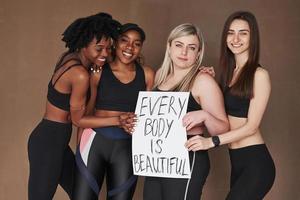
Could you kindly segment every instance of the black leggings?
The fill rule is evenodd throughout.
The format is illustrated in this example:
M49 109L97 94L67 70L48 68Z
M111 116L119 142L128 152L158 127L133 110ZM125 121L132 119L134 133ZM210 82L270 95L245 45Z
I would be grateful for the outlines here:
M73 200L97 200L103 181L105 174L106 176L107 190L107 199L112 200L128 200L132 199L135 189L137 177L133 175L131 148L131 139L122 129L115 127L111 127L107 128L101 128L97 129L97 132L91 129L85 129L82 135L80 145L77 149L76 156L77 169ZM119 138L114 136L119 134L127 137L124 138Z
M75 164L74 154L68 145L71 135L72 129L72 125L70 124L61 123L43 119L33 131L30 136L28 142L28 154L30 167L30 171L28 189L28 194L29 200L51 200L55 193L58 184L60 184L70 197L71 199L73 184L73 175Z
M237 149L231 149L229 150L232 168L231 173L231 188L226 200L261 200L268 192L271 188L274 182L275 176L275 168L274 163L270 154L265 144L261 144L257 145L254 145Z
M210 169L210 164L208 155L207 151L199 151L195 152L189 152L191 171L192 169L191 179L170 178L150 177L145 178L143 198L145 200L199 200L202 193L202 189L204 185ZM194 166L192 166L193 160L194 156Z

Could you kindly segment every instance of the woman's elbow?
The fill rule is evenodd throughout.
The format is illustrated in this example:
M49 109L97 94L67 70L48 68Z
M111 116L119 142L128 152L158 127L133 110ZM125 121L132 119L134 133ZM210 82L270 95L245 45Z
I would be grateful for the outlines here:
M214 130L210 131L210 135L213 135L211 136L222 134L228 131L229 131L230 127L228 120L227 119L225 120L220 120L218 127L217 125L216 128Z
M71 121L73 125L79 128L85 128L81 126L80 125L80 120L76 119L71 117Z
M230 130L230 126L228 120L226 119L227 120L222 120L222 121L219 128L218 132L215 134L221 134L226 132Z
M223 124L222 128L223 128L221 132L223 133L229 131L230 129L230 125L228 120L226 119L227 120L223 120Z
M249 136L253 135L258 132L259 127L256 125L247 125L247 132L246 130L247 136Z

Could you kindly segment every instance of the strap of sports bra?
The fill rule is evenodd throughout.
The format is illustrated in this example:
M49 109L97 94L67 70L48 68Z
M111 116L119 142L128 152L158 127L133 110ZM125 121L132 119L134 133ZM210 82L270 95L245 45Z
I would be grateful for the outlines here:
M83 64L81 64L80 60L74 58L69 60L68 60L64 62L61 66L62 66L68 62L72 60L80 61L78 63L75 63L66 68L56 79L54 83L52 84L53 86L54 87L57 82L64 73L65 73L73 67L75 66L79 66ZM54 73L51 80L52 82L53 80Z

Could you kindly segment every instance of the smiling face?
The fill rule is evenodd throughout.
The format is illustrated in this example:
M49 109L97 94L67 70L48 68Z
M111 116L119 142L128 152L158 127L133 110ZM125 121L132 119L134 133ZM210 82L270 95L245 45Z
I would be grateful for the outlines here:
M142 42L140 34L137 31L133 30L128 30L120 36L117 42L116 47L116 55L119 60L123 63L128 64L134 62L138 57L139 56L142 49L143 42Z
M172 61L174 67L183 68L188 68L192 66L195 63L198 56L200 52L199 49L200 49L199 45L200 45L199 41L196 35L188 35L186 36L178 37L171 41L169 52L170 57Z
M227 37L226 42L227 42L227 46L235 56L240 55L244 55L245 53L248 57L249 52L250 40L250 30L248 22L244 20L239 19L235 19L231 24L227 33Z
M109 38L102 38L98 43L95 37L88 45L87 47L83 48L83 51L84 55L89 63L91 63L95 64L100 67L102 67L105 63L108 57L111 53L111 39Z

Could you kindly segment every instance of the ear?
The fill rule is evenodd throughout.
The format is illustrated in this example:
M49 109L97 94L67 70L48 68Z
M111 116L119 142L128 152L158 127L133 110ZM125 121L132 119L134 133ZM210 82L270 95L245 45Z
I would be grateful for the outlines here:
M87 48L85 47L84 47L79 50L83 55L86 55Z

